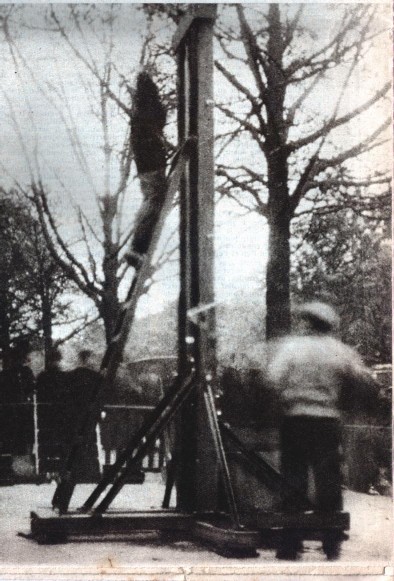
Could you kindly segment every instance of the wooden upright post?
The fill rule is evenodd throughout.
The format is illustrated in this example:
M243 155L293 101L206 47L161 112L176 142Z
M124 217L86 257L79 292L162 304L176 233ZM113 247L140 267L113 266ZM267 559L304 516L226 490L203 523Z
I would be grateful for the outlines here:
M213 118L213 26L216 14L216 4L192 5L179 25L173 44L178 56L178 122L180 142L193 135L197 137L196 147L190 159L181 190L180 260L181 280L179 307L179 355L180 375L187 376L191 367L195 367L198 389L185 405L181 416L178 443L177 505L179 509L189 511L211 511L218 507L218 469L202 393L203 382L215 380L216 368L215 312L210 306L214 300L214 141ZM194 317L187 316L193 308L201 311Z

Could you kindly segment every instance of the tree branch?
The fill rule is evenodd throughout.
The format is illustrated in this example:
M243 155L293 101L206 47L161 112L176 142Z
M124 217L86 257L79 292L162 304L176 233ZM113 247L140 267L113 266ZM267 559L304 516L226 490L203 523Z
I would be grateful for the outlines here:
M307 98L312 92L319 82L324 76L326 72L325 70L322 70L313 80L306 88L301 94L294 102L292 106L288 109L286 119L286 125L289 127L293 126L296 112L300 109L301 106Z
M106 89L109 95L114 102L118 105L120 109L128 115L132 114L131 113L131 109L124 104L117 96L112 90L106 81L102 77L98 71L82 54L73 44L70 40L64 29L61 25L52 6L51 8L51 16L58 28L58 31L64 39L72 51L78 58L99 81Z
M388 140L375 141L380 134L391 125L391 119L387 119L369 136L360 143L346 150L335 157L324 159L319 159L317 163L318 171L323 171L329 167L339 165L352 158L356 157L381 145Z
M226 197L233 200L238 206L246 210L245 215L253 213L256 211L256 206L249 206L245 203L241 201L238 197L231 193L232 186L219 185L216 189L219 194L220 194L221 198Z
M232 74L217 60L215 60L215 66L235 88L246 96L253 106L258 104L258 99Z
M337 62L350 50L354 47L355 43L348 44L340 50L341 43L343 43L348 32L351 31L356 23L360 22L362 16L365 14L368 7L359 7L357 13L352 6L352 12L348 12L345 19L342 22L342 26L332 40L322 47L306 58L300 58L295 60L285 69L284 73L290 81L291 77L302 68L309 68L313 69L307 74L310 76L319 72L322 67L327 67L334 57ZM318 58L328 52L332 49L332 57L327 57L319 61ZM293 79L293 82L297 82L307 77Z
M57 345L58 346L67 342L74 337L80 333L88 327L100 319L100 315L98 315L92 319L88 320L87 317L82 318L84 321L82 325L73 330L68 334L66 336L56 340L55 345Z
M33 183L31 187L33 194L33 201L36 207L41 227L51 255L63 270L68 277L90 298L94 301L97 307L100 305L101 289L97 287L90 280L84 268L69 251L66 245L58 233L53 217L49 209L42 185ZM68 263L63 259L57 251L46 223L45 217L47 218L52 232L55 236L57 242L69 261ZM79 270L82 276L80 276L75 268Z
M78 207L77 217L78 215L78 221L80 225L82 232L83 240L84 240L88 255L88 258L93 277L93 280L97 283L99 279L97 275L97 265L90 247L86 233L84 218L87 223L90 230L91 230L90 224L84 216L81 209Z
M326 135L336 128L348 122L367 110L387 93L391 86L391 82L387 83L366 102L352 111L342 116L335 119L332 119L323 125L320 129L309 135L296 141L287 143L288 152L291 153L309 144Z
M291 21L287 23L285 34L285 39L284 48L287 48L291 43L303 12L304 10L304 6L306 5L301 4L298 8L296 13L294 17Z
M225 177L232 187L239 189L242 191L246 191L251 194L256 204L257 211L263 216L266 217L268 212L267 205L262 202L260 198L257 190L245 182L239 180L235 178L228 173L223 166L218 166L216 170L216 175L219 176Z
M310 160L303 172L293 193L290 197L289 204L289 215L293 217L294 212L303 196L306 190L306 186L308 182L310 176L314 169L316 165L317 159L317 155L313 155Z
M244 119L240 119L237 115L227 108L220 104L216 104L216 107L222 112L229 118L236 122L250 133L251 133L253 137L258 144L261 150L265 153L265 147L264 142L261 141L261 134L257 128L251 123Z
M241 27L242 39L248 59L249 65L255 79L256 85L260 95L261 100L264 101L264 99L266 88L265 83L260 73L259 64L264 64L261 59L260 50L255 37L246 19L243 6L239 4L236 5L237 12Z

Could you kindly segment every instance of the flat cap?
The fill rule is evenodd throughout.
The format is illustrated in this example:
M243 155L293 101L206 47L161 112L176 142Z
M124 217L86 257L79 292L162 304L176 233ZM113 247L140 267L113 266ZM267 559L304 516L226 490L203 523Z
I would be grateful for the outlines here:
M311 301L299 306L296 310L297 314L303 318L311 318L323 322L333 330L338 330L340 323L340 318L337 312L332 306L322 302L318 301Z

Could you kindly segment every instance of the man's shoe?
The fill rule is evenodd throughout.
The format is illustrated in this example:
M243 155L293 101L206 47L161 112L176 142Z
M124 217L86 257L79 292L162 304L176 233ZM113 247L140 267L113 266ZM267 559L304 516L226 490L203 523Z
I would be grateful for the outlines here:
M277 559L288 560L296 561L299 557L299 553L303 550L302 540L297 536L289 535L284 534L280 541L277 551L276 556Z
M341 550L341 541L336 535L330 536L329 534L323 541L323 551L326 555L328 560L331 561L337 560L340 556Z
M279 547L276 553L276 559L292 561L295 561L299 559L299 554L298 550L294 547Z

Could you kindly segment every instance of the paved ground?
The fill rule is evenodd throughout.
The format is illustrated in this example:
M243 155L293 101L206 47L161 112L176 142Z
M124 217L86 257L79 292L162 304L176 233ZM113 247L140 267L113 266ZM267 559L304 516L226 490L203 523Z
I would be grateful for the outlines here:
M224 558L188 542L179 542L160 546L155 537L136 544L128 542L76 542L52 546L43 546L17 535L18 532L29 532L29 512L40 507L49 507L55 485L44 484L39 486L27 485L0 488L0 513L2 517L0 523L0 578L5 579L5 573L14 571L17 564L24 573L33 571L35 565L57 566L61 568L73 565L83 569L93 566L95 570L108 571L112 568L141 565L148 566L191 566L205 563L227 567L231 565L241 566L244 572L246 567L276 563L273 550L261 550L258 558L239 561ZM340 564L360 563L388 564L390 560L393 526L391 498L381 496L372 496L345 491L345 509L351 513L352 527L349 540L344 543ZM141 509L158 508L163 494L163 487L159 476L150 476L144 485L127 485L114 506ZM326 562L318 542L307 542L301 560L301 564L309 565ZM86 498L91 487L87 485L79 485L72 502L76 507Z

